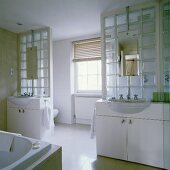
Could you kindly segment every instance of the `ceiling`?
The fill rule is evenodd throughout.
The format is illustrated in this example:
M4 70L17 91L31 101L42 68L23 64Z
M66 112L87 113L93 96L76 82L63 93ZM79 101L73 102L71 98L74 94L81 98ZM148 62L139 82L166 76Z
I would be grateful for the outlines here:
M100 14L104 11L117 8L123 7L130 6L134 4L144 2L150 0L90 0L0 0L0 27L17 33L46 26L52 27L52 34L53 40L58 40L71 38L81 36L89 35L93 34L100 33ZM16 24L17 22L24 24L20 26Z

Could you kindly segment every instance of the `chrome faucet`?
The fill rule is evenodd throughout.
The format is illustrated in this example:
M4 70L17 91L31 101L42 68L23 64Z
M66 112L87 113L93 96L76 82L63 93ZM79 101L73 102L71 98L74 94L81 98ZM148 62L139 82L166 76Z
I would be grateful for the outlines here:
M138 100L138 95L136 93L134 96L134 100Z
M131 99L131 98L129 93L127 96L128 101L129 100Z
M123 100L123 94L120 94L120 98L118 99Z

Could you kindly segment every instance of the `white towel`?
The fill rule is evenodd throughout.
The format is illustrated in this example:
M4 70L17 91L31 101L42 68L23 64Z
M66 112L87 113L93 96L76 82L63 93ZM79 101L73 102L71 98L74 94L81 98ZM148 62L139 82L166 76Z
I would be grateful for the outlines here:
M91 125L90 134L91 138L93 138L95 134L95 124L96 112L96 108L94 106L94 109L91 121Z
M0 151L3 151L10 152L11 150L12 145L14 138L15 135L1 131L0 132Z
M50 128L54 127L53 116L51 110L49 106L47 106L44 108L42 120L43 126L47 129L52 129Z

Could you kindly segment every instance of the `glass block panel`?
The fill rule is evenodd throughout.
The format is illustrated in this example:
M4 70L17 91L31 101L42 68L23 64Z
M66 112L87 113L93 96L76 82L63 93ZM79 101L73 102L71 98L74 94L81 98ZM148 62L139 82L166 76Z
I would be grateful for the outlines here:
M109 97L113 97L117 98L116 93L116 92L115 88L109 88L108 86L107 91L107 96Z
M27 88L22 88L21 86L21 94L24 95L22 94L27 93Z
M37 48L37 50L40 50L41 49L41 45L40 41L36 41L35 43L34 41L34 46L38 47Z
M40 41L41 36L40 33L41 32L34 32L34 41Z
M113 52L106 52L106 63L115 62L117 62L117 57L115 53Z
M110 17L106 17L105 20L105 27L113 27L114 25L114 16L108 16Z
M130 12L129 15L129 21L130 23L137 22L139 21L140 17L140 11L133 11L135 12Z
M127 21L126 14L121 14L123 15L117 15L117 19L116 17L117 21L117 25L123 25L127 23L126 19Z
M22 52L26 52L26 44L20 44L20 51Z
M107 76L106 80L107 82L107 86L116 87L116 77L118 76L110 75L112 76Z
M152 73L156 71L156 63L152 62L143 62L143 72L152 72Z
M153 22L145 22L144 24L143 22L142 28L142 32L145 33L150 33L155 32L155 23Z
M140 33L140 24L138 23L136 24L130 24L129 26L129 30L133 31L134 30L135 30L137 35L138 34Z
M41 34L41 38L44 39L48 39L48 32L46 31L42 31Z
M41 63L41 68L46 67L48 67L48 59L44 59L40 61Z
M106 64L106 73L109 74L116 74L117 72L117 68L118 70L117 66L118 67L116 63L109 63L111 64Z
M114 26L113 28L107 29L105 29L105 39L110 39L115 38L115 31Z
M114 51L115 49L115 40L113 39L114 40L108 41L106 39L105 45L106 43L106 51Z
M26 61L26 53L24 52L25 53L21 53L21 61Z
M145 48L147 49L143 49L142 52L142 59L147 59L145 60L149 59L147 60L152 59L156 58L156 49L154 48Z
M48 51L46 50L41 50L41 58L48 58Z
M165 74L164 72L164 84L165 86L169 86L170 88L170 72L166 72Z
M22 79L21 82L21 87L27 87L27 80L26 79Z
M163 50L163 56L166 58L170 57L170 46L168 47L164 47Z
M21 35L20 38L20 43L26 43L26 36L25 35Z
M128 93L128 87L119 87L118 89L117 87L118 93L118 97L122 94L125 99Z
M130 79L130 85L132 86L136 86L141 87L142 85L142 76L131 76Z
M45 40L41 41L41 49L45 49L43 50L48 49L48 40Z
M26 61L22 61L21 64L21 69L26 69Z
M48 69L38 69L38 77L48 77Z
M151 46L155 45L155 34L148 34L142 37L142 43L143 47Z
M143 9L142 14L142 20L145 21L151 20L155 19L155 9L153 8L149 8L147 9Z
M156 85L156 80L155 75L145 74L143 76L143 85L146 86L152 86Z
M134 95L138 95L138 98L142 98L142 87L132 87L130 88L131 98L134 98Z
M117 32L119 37L119 34L123 32L127 32L127 28L128 30L127 25L121 25L117 27Z
M32 43L27 43L26 45L27 49L28 47L32 47Z
M27 43L32 42L32 34L31 33L27 35L26 38Z
M21 70L21 78L27 78L27 74L26 70Z
M122 77L118 77L117 80L118 86L121 86L119 87L123 86L122 87L127 86L128 86L128 80L127 76L120 76Z
M168 33L163 35L163 40L164 46L169 46L170 48L170 32Z

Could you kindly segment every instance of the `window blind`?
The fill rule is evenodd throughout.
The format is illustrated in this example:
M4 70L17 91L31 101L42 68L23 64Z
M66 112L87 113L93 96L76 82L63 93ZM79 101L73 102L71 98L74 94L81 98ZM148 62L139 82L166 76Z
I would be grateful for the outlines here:
M73 42L74 48L74 57L73 61L75 62L86 61L97 60L101 60L101 39L99 38L92 38L94 39L89 39L78 41Z

